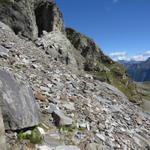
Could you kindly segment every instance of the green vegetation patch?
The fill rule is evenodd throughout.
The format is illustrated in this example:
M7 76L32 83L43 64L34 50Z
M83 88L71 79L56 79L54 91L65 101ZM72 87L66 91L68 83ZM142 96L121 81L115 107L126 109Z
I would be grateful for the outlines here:
M109 70L97 71L93 74L95 74L97 76L102 78L106 82L114 86L124 93L128 98L131 101L135 103L140 103L142 102L141 99L140 95L138 95L136 84L134 84L134 83L128 76L123 66L116 63L112 63L111 65L109 64L108 66L106 65L108 69Z
M34 129L26 131L20 131L18 134L18 139L21 140L28 140L33 144L41 144L43 139L38 129L37 128L36 126Z

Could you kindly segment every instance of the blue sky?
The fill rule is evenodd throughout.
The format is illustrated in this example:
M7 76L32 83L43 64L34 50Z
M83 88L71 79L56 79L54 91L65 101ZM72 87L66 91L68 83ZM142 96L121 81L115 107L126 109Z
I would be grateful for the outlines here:
M117 59L130 59L141 60L145 59L150 56L150 0L56 0L56 4L57 3L64 16L65 26L74 28L78 31L85 34L95 40L96 42L104 52L104 53L109 54L112 58Z

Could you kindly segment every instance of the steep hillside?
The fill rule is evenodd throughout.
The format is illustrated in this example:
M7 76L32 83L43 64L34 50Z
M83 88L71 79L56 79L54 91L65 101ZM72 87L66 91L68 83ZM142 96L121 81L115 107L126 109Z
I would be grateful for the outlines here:
M150 58L146 60L147 61L136 63L131 63L129 64L125 63L124 65L127 70L127 71L131 78L135 81L142 82L146 81L150 81Z
M94 75L95 78L113 85L119 89L127 95L131 101L136 102L140 102L140 97L137 93L136 88L136 86L131 80L128 76L123 66L115 62L103 53L102 51L96 44L93 40L82 34L78 32L73 29L69 28L67 28L66 31L67 36L76 49L76 50L80 52L80 53L84 58L84 70L93 75Z
M71 43L68 41L64 43L65 46L63 48L63 41L59 37L61 33L65 40L65 33L63 19L62 15L58 8L53 0L34 0L28 1L30 0L25 0L13 1L9 0L6 2L0 2L0 20L4 23L10 26L15 33L21 37L26 37L35 41L36 45L43 47L44 50L51 55L56 59L69 66L75 71L79 70L80 72L87 71L92 74L95 78L99 78L101 81L105 81L115 86L127 95L130 100L137 103L141 102L140 96L137 94L135 84L130 80L125 71L123 67L112 61L108 56L104 55L102 51L99 48L94 41L87 37L79 33L72 29L66 29L67 38L69 39ZM51 40L58 41L59 44L51 45ZM52 51L54 46L58 51ZM52 32L51 36L45 34L51 32ZM61 32L58 36L54 36L59 32ZM38 37L42 37L42 39L38 39ZM43 40L46 41L43 44Z
M149 137L150 121L149 114L143 113L139 107L130 102L124 94L114 87L106 83L95 80L90 74L85 74L81 76L73 73L71 69L68 65L62 63L43 50L42 47L38 47L31 41L22 40L12 32L12 30L4 24L0 23L0 84L0 98L1 96L0 107L2 110L2 114L6 118L0 118L1 123L0 128L1 132L0 139L0 148L11 150L83 150L96 150L125 149L150 149L150 135ZM51 46L55 45L57 41L51 41ZM51 48L57 52L58 46ZM4 134L4 127L8 130ZM35 100L36 98L36 103L39 107L35 106ZM34 98L31 90L31 88L34 94Z
M129 99L139 104L140 100L134 83L130 80L122 66L117 64L104 54L98 47L93 40L72 29L64 30L64 25L62 15L53 0L7 0L7 2L3 0L0 3L0 92L0 150L92 150L139 149L150 149L150 114L143 112L141 108L135 104L129 101ZM124 93L119 90L120 88Z

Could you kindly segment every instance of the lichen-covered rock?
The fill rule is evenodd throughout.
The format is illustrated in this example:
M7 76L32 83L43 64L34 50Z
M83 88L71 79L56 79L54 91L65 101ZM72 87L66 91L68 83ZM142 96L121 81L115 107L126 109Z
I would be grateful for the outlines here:
M10 130L16 130L31 127L37 125L39 122L39 109L37 105L33 96L32 91L27 83L22 79L18 79L21 77L14 76L7 72L2 70L0 70L0 104L2 111L5 127L6 130L12 129Z
M4 1L0 1L0 21L1 21L10 26L16 34L22 35L32 39L36 38L41 35L43 30L45 30L48 32L55 30L58 30L64 32L64 28L62 16L61 12L59 10L53 0L48 0L50 1L44 0L2 0Z

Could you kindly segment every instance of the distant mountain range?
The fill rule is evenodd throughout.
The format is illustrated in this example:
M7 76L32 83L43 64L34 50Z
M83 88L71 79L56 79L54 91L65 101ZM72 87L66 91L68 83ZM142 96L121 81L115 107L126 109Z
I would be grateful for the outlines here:
M149 58L145 61L130 61L120 60L118 61L119 63L124 65L129 75L134 81L141 82L146 81L150 81L150 58Z

